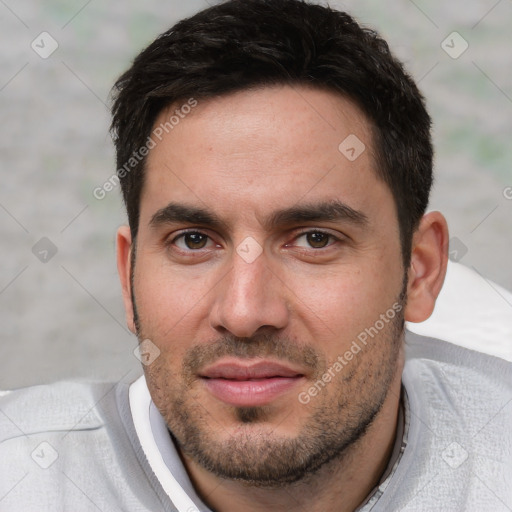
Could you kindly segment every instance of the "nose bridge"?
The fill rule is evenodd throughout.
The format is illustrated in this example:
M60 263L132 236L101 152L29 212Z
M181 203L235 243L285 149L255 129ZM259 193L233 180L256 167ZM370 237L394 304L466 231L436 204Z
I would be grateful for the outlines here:
M231 269L223 281L211 312L211 325L217 329L225 328L238 337L251 337L261 326L269 326L279 329L286 325L288 314L287 302L281 282L275 276L270 268L267 256L258 242L251 237L247 237L236 248L232 256Z

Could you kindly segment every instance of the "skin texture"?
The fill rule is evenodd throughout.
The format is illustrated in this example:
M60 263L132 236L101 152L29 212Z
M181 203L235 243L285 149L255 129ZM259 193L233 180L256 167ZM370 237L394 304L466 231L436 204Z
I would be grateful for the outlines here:
M448 234L445 218L437 211L424 216L414 237L411 266L403 269L396 211L391 192L375 173L370 126L361 111L351 102L328 91L283 86L246 91L202 102L152 149L148 157L134 267L130 268L132 240L126 225L117 232L118 264L129 327L142 340L149 339L161 352L153 363L144 367L151 396L166 420L197 492L210 507L219 512L297 509L299 505L308 511L353 510L362 502L385 470L395 440L403 363L403 320L421 322L430 316L446 273ZM200 375L207 365L227 358L231 361L254 362L262 359L282 362L303 375L292 387L264 405L253 407L232 406L212 395ZM337 200L365 215L365 224L343 220L304 221L268 226L266 221L274 210ZM214 229L199 222L152 222L156 214L172 201L209 210L224 222ZM340 371L332 367L364 330L373 326L380 328ZM338 150L341 141L354 133L367 147L353 162ZM330 368L334 375L308 402L299 400ZM175 239L187 229L206 235ZM173 108L161 113L155 125L165 121ZM335 237L302 234L319 230ZM389 321L377 323L387 313ZM133 298L138 316L135 323ZM247 255L258 256L248 263Z

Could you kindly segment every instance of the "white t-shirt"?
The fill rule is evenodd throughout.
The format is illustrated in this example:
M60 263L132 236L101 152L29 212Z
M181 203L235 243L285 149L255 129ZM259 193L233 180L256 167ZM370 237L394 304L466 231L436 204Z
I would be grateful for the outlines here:
M94 383L64 382L15 390L0 397L0 512L36 512L125 511L205 512L209 509L198 497L168 433L165 423L151 401L143 379L132 383ZM502 359L472 351L446 342L406 332L406 360L402 381L406 394L404 402L404 428L388 474L357 512L429 511L458 512L510 512L512 508L512 364Z

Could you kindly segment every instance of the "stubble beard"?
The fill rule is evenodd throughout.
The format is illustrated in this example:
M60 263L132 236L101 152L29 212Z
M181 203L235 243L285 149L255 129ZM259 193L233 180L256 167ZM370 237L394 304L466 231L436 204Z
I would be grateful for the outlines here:
M226 436L222 429L218 429L224 440L215 433L216 422L195 396L194 383L197 390L197 369L223 356L248 357L271 357L301 364L305 368L314 368L314 383L327 371L328 365L313 347L284 342L271 335L259 336L250 340L228 336L219 341L194 347L187 352L179 376L172 373L164 357L160 357L144 369L153 400L168 425L170 435L181 452L208 471L221 478L241 481L251 486L266 488L280 488L315 475L324 466L335 459L342 461L356 443L363 438L381 410L396 374L404 329L404 311L406 300L406 277L397 303L403 307L373 341L362 349L347 366L312 400L308 418L296 437L292 438L277 435L272 431L272 406L244 407L231 407L237 427ZM135 321L139 340L147 339L149 332L145 334L133 300Z

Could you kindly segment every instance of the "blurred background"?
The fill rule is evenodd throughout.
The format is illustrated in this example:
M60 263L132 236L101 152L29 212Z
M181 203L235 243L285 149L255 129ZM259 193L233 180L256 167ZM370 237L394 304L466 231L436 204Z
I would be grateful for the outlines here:
M126 221L118 188L97 200L92 193L115 172L114 153L109 134L109 91L116 78L127 68L137 53L176 21L212 4L213 0L101 2L97 0L55 0L16 2L12 0L0 0L0 113L0 233L0 390L70 378L117 380L141 375L140 363L132 354L138 343L126 328L116 269L114 239L117 227ZM378 29L418 82L433 118L436 153L436 181L430 208L441 210L449 220L451 257L506 288L512 290L512 138L512 53L511 48L512 0L458 0L453 2L417 0L366 0L334 1L329 3L356 16L365 25Z

